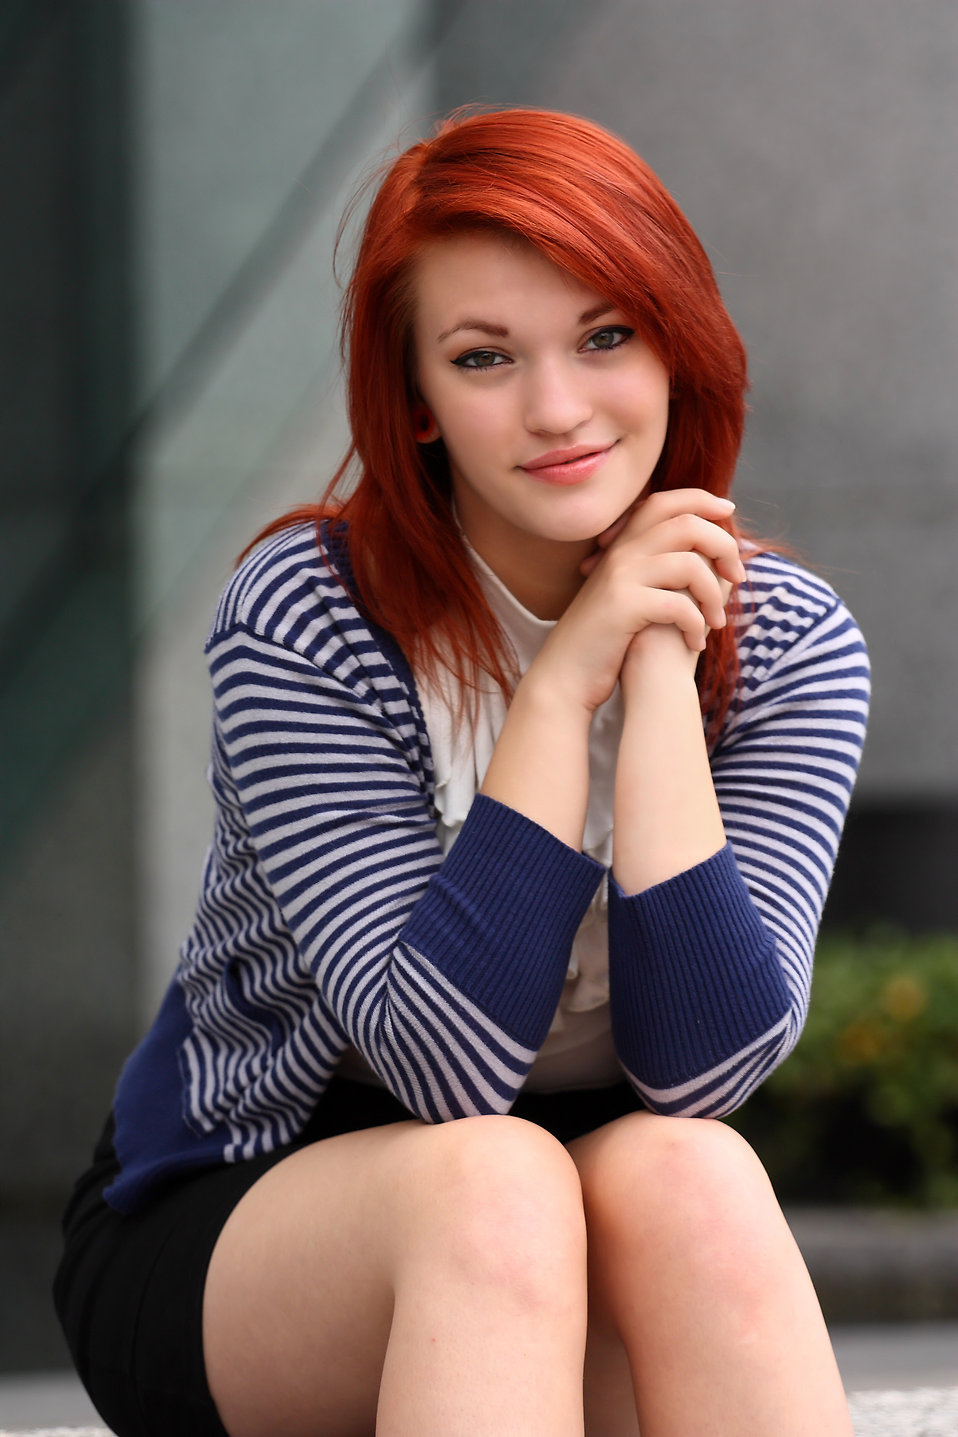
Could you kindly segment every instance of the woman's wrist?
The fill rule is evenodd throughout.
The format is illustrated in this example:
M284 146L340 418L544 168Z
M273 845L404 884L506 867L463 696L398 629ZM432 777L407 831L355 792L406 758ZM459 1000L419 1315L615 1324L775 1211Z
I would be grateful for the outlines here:
M613 871L625 894L638 893L690 868L717 852L726 841L711 777L695 677L695 654L688 648L681 633L673 627L658 626L639 635L631 647L620 678L626 714L617 763Z
M674 626L656 624L648 626L633 638L623 662L621 684L624 698L637 697L647 690L662 698L664 685L682 690L695 688L695 674L702 652L690 648L683 633Z
M589 790L588 747L591 713L540 678L531 677L531 669L517 687L481 787L482 793L518 811L575 849L581 848Z
M513 702L518 698L532 711L536 711L549 723L561 722L584 734L587 740L592 719L599 702L592 702L598 695L593 695L572 661L553 646L551 638L519 682Z

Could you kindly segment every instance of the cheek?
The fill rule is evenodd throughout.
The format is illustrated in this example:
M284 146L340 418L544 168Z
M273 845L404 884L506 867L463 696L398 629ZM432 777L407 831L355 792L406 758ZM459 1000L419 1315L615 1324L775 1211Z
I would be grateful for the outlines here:
M630 429L644 444L654 444L659 451L665 442L669 421L668 395L662 396L657 393L647 393L640 405L633 402Z
M487 402L489 397L469 396L464 400L445 404L445 424L443 434L448 450L462 460L480 463L483 457L492 457L501 447L509 432L509 424L503 414L501 405Z
M629 386L624 387L621 395L623 403L630 407L637 424L659 427L667 424L670 399L670 384L666 372L658 365L651 372L646 368Z

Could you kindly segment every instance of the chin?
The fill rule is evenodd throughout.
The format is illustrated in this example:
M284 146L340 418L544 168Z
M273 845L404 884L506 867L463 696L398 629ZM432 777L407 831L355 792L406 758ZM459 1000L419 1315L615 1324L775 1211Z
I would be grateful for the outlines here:
M620 518L627 505L609 512L596 515L584 516L578 521L570 521L556 525L554 529L550 526L550 532L542 535L558 542L581 544L587 543L595 543L599 536Z

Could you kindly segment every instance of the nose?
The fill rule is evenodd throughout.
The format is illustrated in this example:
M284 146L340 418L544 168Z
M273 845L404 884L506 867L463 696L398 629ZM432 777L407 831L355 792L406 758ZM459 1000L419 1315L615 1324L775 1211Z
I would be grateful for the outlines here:
M526 377L524 418L527 429L535 434L568 435L592 416L593 408L585 377L564 356L542 360L528 370Z

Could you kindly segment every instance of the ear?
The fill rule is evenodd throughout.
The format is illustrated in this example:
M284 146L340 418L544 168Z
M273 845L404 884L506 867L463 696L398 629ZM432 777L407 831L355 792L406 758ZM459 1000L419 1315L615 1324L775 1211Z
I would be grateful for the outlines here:
M431 412L423 402L415 406L412 414L416 441L421 444L431 443L440 438L440 430Z

